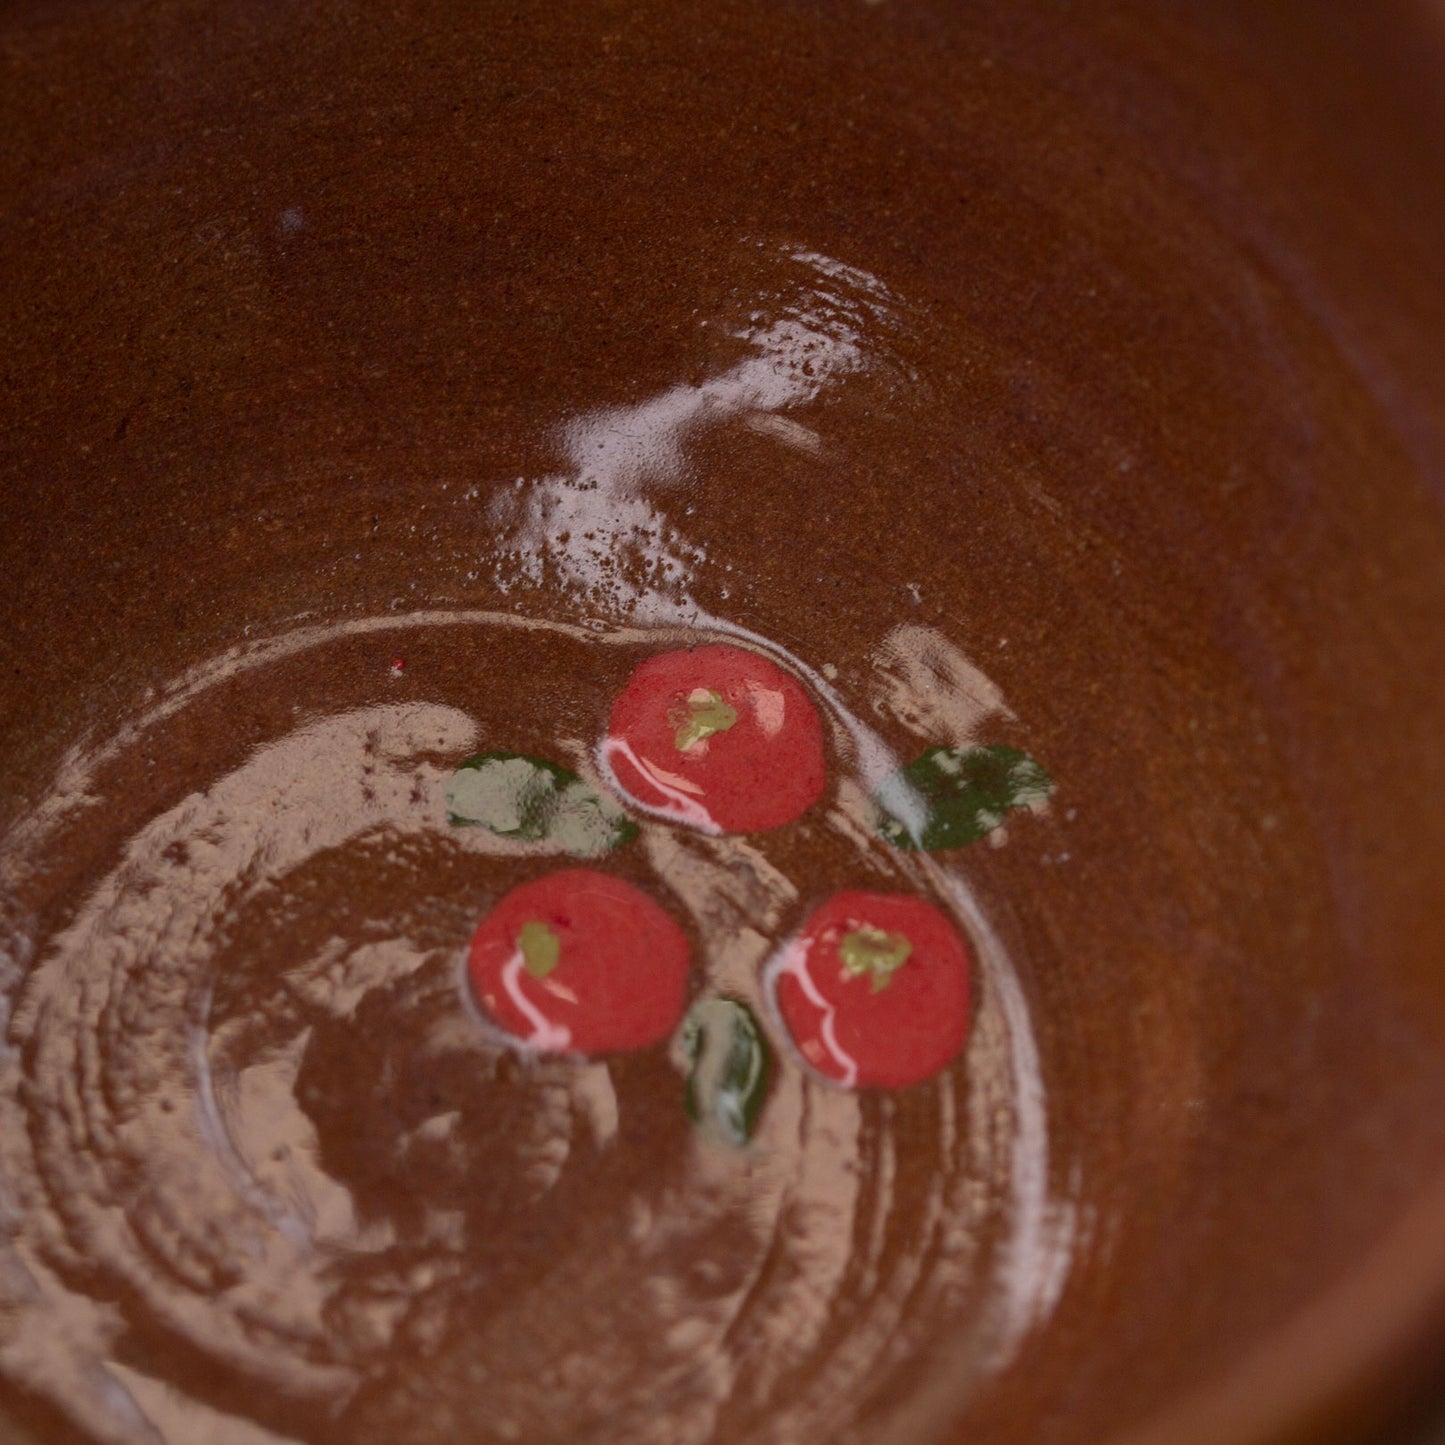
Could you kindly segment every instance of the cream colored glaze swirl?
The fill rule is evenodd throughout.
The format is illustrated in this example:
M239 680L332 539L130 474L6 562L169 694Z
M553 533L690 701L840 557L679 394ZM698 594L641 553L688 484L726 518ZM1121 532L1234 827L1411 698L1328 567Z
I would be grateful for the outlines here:
M573 708L603 710L610 678L678 635L529 625L475 612L351 623L256 643L196 673L108 744L70 757L53 793L5 843L2 865L30 920L8 940L10 1014L0 1113L7 1218L0 1364L13 1380L59 1401L97 1439L258 1438L393 1440L585 1438L603 1420L624 1439L699 1442L740 1432L783 1441L805 1424L843 1439L896 1369L943 1331L973 1340L965 1372L986 1372L1005 1355L1048 1289L1030 1183L1043 1167L1027 1022L1004 962L959 880L890 852L870 834L858 773L860 724L830 708L837 783L811 820L757 839L706 837L643 818L641 842L607 860L668 904L695 938L697 989L762 1001L757 978L769 952L828 887L855 885L924 891L955 910L982 957L981 1003L965 1060L935 1083L895 1097L856 1095L820 1084L794 1062L774 1025L775 1080L752 1149L722 1149L686 1121L677 1058L665 1049L614 1060L519 1057L476 1025L458 986L457 961L475 921L516 876L555 866L544 852L446 823L444 782L461 757L535 731L534 697L505 695L527 664L597 695ZM211 756L221 719L253 696L290 718L234 756ZM190 746L201 784L126 804L108 791ZM405 650L437 658L420 697L375 700L385 656ZM921 639L901 639L877 674L901 699ZM554 756L586 772L590 739L558 720Z

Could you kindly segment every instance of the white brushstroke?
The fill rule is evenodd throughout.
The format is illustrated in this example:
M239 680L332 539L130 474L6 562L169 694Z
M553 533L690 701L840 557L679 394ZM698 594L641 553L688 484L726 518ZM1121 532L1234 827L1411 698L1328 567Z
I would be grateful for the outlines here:
M540 1050L562 1052L570 1049L572 1038L570 1029L547 1019L526 996L521 984L521 975L526 962L519 948L514 952L502 969L501 980L507 996L532 1028L533 1032L526 1042Z

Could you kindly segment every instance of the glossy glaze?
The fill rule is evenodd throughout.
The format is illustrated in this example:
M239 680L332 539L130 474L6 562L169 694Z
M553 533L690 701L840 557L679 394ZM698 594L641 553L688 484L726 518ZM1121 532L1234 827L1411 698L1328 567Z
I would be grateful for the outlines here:
M436 613L290 631L240 648L183 678L117 736L73 754L4 854L9 892L30 921L34 960L13 993L0 1137L18 1224L13 1245L36 1295L19 1309L46 1365L17 1368L20 1382L54 1390L92 1431L138 1435L115 1381L165 1430L222 1428L168 1403L161 1386L180 1380L210 1409L232 1412L241 1383L265 1384L268 1398L241 1411L287 1437L449 1439L484 1407L494 1438L575 1438L605 1400L616 1432L677 1440L845 1428L932 1333L964 1330L968 1347L948 1368L987 1373L1009 1359L1067 1263L1069 1239L1051 1235L1046 1133L1034 1040L1014 971L960 873L894 850L876 834L858 769L868 747L893 760L877 733L848 712L835 714L834 785L823 817L757 838L712 837L659 820L601 864L687 921L697 960L693 991L748 1000L765 1017L764 960L800 923L824 880L854 878L937 898L973 936L990 991L966 1062L913 1092L854 1096L812 1080L774 1029L775 1079L749 1148L726 1148L687 1121L680 1067L665 1045L548 1060L556 1025L543 1019L521 1053L475 1018L459 966L479 914L505 908L518 880L578 876L562 849L451 824L445 794L453 763L489 741L551 748L586 769L587 741L642 651L688 640L675 632L547 626L509 614ZM180 759L204 778L164 807ZM553 680L551 725L536 710L535 675ZM812 1383L781 1405L780 1383L802 1369ZM235 739L236 711L252 716L263 735ZM567 1014L580 1043L604 1024ZM120 1324L102 1303L117 1292L128 1301Z
M5 1058L0 1120L8 1226L0 1364L14 1413L61 1439L60 1399L92 1438L189 1440L494 1438L1187 1440L1370 1438L1442 1298L1445 994L1438 977L1445 881L1445 565L1438 39L1423 12L1217 6L1192 13L901 5L482 11L434 3L374 14L164 4L21 6L5 18L6 375L3 653ZM980 1007L965 1058L939 1082L896 1097L828 1090L782 1059L752 1151L725 1148L688 1122L677 1052L519 1064L467 1015L456 965L486 903L551 862L446 823L445 779L471 751L510 747L587 771L613 694L643 655L695 639L760 649L800 679L828 721L833 793L817 823L759 840L686 837L652 819L617 869L679 909L719 991L753 1000L767 950L837 888L906 883L948 907L981 955ZM866 790L929 744L1025 745L1059 783L1049 809L946 861L899 856L864 826Z

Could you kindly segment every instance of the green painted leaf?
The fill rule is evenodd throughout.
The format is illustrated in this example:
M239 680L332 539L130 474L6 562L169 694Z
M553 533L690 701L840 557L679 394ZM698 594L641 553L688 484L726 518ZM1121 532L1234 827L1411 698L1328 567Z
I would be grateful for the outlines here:
M886 839L903 849L933 851L957 848L973 842L997 828L1012 809L1040 807L1054 789L1049 773L1024 752L1004 745L961 750L936 746L894 774L878 789L874 801L878 811L878 830Z
M846 933L840 942L838 951L846 974L852 977L869 976L874 993L887 987L893 975L912 955L912 944L905 935L866 926Z
M696 1002L683 1023L682 1048L690 1066L685 1097L688 1113L708 1135L727 1145L742 1147L750 1141L765 1098L770 1068L769 1052L761 1030L748 1006L729 998L709 997Z
M612 801L595 793L578 775L556 764L518 753L499 751L475 756L464 761L449 781L446 794L449 822L456 826L481 826L500 836L524 842L546 842L576 857L594 857L631 840L637 833L637 828Z
M705 689L697 689L688 697L685 709L679 709L669 717L675 729L675 746L680 751L686 751L715 734L730 730L738 721L737 712L718 693Z
M540 920L532 920L523 924L517 937L517 946L522 955L525 969L532 976L540 980L549 976L557 968L560 958L560 941L556 933Z

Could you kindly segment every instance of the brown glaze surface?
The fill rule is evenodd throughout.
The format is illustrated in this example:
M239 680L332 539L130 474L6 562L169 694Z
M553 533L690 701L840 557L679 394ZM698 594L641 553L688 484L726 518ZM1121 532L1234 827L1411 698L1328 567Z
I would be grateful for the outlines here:
M104 1440L1174 1440L1375 1438L1445 1302L1445 984L1445 402L1441 24L1428 10L1213 5L1197 11L915 4L531 7L159 4L12 6L2 23L4 151L0 892L6 1051L0 1062L0 1388L7 1411L45 1438ZM951 910L979 952L979 1008L965 1056L939 1080L892 1097L821 1087L783 1052L753 1150L722 1150L687 1123L675 1049L598 1061L520 1059L476 1027L456 972L474 922L504 889L557 863L445 823L445 777L481 746L535 752L590 772L611 697L642 656L691 639L744 642L796 672L824 711L834 781L813 814L762 839L707 840L643 818L640 844L605 864L670 906L695 943L695 988L758 1000L759 968L813 904L840 887L918 890ZM966 740L1015 742L1046 762L1059 790L989 844L934 861L897 856L868 830L865 791L892 759Z

